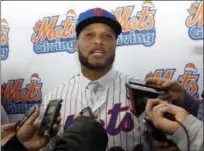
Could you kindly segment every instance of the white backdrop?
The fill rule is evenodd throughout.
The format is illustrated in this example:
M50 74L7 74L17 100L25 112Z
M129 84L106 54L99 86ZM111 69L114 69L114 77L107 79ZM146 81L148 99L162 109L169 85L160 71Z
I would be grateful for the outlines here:
M71 15L75 19L78 17L79 13L93 7L100 7L113 12L117 11L122 13L117 18L123 25L123 34L128 34L125 30L127 22L122 23L125 19L124 12L132 9L129 16L126 14L128 18L134 18L141 11L147 9L156 13L148 15L148 19L152 19L153 23L152 28L145 31L144 28L139 29L139 25L143 26L144 21L141 22L137 21L135 25L133 20L131 26L132 27L138 26L131 31L133 35L129 37L130 42L136 40L133 44L121 45L117 47L114 68L121 71L139 78L144 79L148 73L152 72L154 77L156 72L164 76L166 72L170 72L169 77L178 80L178 77L184 75L183 81L180 81L185 88L193 95L197 96L203 89L203 7L203 1L199 2L193 1L156 1L143 3L143 1L87 1L45 1L26 1L19 2L17 1L3 1L1 9L1 36L5 38L7 34L8 43L4 43L4 39L1 38L1 54L2 59L1 63L2 85L2 102L12 121L17 121L19 114L25 113L30 106L27 104L40 104L44 95L58 85L66 81L79 71L79 66L77 53L70 53L67 51L44 53L37 54L34 50L34 44L31 37L35 33L34 30L38 31L44 29L41 24L35 26L39 20L43 23L43 18L59 16L55 26L62 26L62 22L69 19ZM150 40L152 39L154 43L150 46L146 46L141 44L140 40ZM143 35L154 32L155 30L155 37L148 37ZM128 36L123 36L123 42L128 42ZM189 19L192 23L190 24L185 22ZM49 30L43 35L49 35ZM141 34L140 37L133 37L139 34ZM62 39L57 38L57 40L62 42ZM8 57L6 57L6 53L8 49ZM68 42L71 39L64 39Z

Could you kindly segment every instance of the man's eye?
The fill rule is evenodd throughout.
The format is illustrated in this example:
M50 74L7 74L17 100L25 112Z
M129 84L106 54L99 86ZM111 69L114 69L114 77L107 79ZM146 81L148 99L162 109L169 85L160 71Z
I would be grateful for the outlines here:
M111 38L114 37L110 34L106 34L105 37L107 38Z
M95 34L92 33L87 33L86 36L91 37Z

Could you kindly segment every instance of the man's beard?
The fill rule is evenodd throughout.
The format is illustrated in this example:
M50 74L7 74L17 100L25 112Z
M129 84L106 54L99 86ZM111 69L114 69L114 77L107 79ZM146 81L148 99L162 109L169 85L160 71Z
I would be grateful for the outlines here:
M78 54L79 60L81 64L82 65L87 68L92 70L99 71L107 68L112 66L113 63L115 59L115 53L106 60L105 64L98 64L94 65L90 63L89 64L88 57L86 57L79 51L81 50L78 50Z

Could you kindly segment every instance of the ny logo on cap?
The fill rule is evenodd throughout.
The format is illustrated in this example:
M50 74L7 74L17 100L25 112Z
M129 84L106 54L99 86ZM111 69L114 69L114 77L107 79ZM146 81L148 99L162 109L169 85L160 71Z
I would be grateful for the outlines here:
M96 16L101 16L103 12L103 10L99 8L97 8L93 10L94 12L94 14L98 15Z

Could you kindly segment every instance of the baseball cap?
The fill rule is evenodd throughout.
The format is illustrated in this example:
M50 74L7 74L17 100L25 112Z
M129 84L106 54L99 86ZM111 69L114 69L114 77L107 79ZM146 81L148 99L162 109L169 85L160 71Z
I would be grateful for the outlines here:
M93 8L81 13L78 18L78 20L76 24L76 31L77 37L78 37L81 31L88 25L95 23L101 23L105 24L109 26L115 31L116 37L121 33L122 29L121 25L117 20L115 16L111 13L101 8Z

